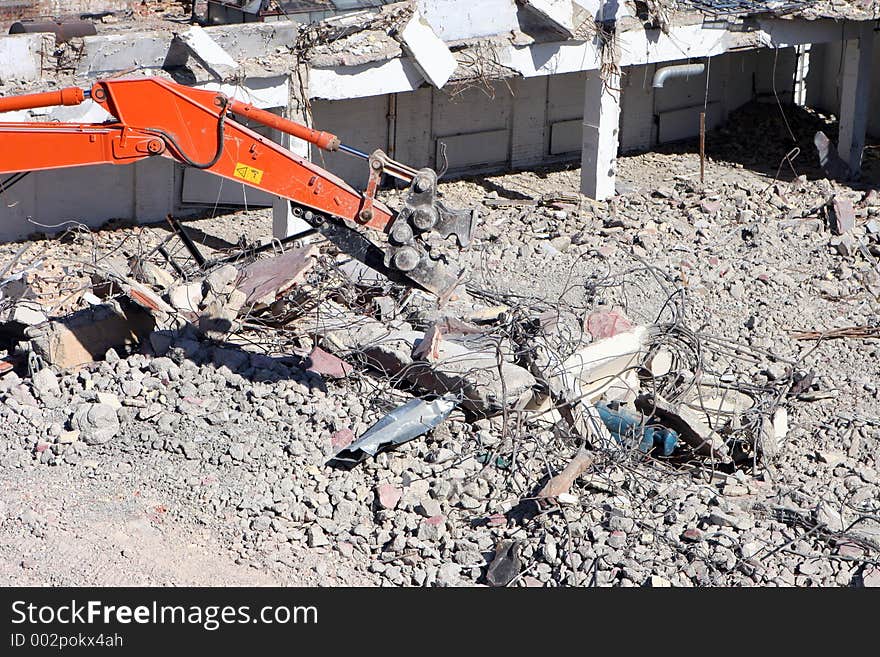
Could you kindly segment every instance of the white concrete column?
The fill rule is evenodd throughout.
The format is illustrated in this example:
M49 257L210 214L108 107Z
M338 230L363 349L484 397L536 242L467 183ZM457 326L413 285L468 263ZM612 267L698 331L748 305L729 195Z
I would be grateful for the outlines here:
M844 42L843 65L841 84L841 95L839 115L839 131L838 152L841 158L848 163L852 172L857 173L860 169L868 117L870 93L873 46L873 22L863 22L858 25L858 37Z
M615 195L616 163L619 140L621 81L619 74L610 74L607 80L602 80L598 73L591 71L586 78L583 126L583 138L581 172L581 192L592 199L603 200Z
M311 226L302 219L295 217L291 211L290 204L288 199L276 196L273 200L273 236L277 239L284 239L310 230ZM286 117L304 124L308 123L306 116L306 102L308 86L308 70L301 66L291 77L290 89ZM310 152L308 143L279 131L274 131L273 139L292 152L309 160Z
M289 200L283 197L275 196L273 199L273 236L278 239L284 239L307 231L311 229L310 225L302 219L294 216L291 210ZM284 134L279 142L286 148L290 149L292 140L288 135ZM295 147L292 152L298 152ZM294 140L298 142L301 140Z

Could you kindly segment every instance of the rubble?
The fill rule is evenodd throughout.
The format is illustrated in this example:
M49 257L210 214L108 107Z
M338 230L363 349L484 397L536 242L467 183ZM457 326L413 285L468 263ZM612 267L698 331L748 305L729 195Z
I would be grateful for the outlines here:
M486 576L486 581L490 586L499 587L507 586L520 574L521 568L521 561L519 555L520 544L516 541L503 541L498 544L496 549L494 558L489 566Z
M4 339L2 362L14 363L0 378L0 465L6 481L65 482L65 495L93 494L95 486L130 485L181 519L210 529L230 558L290 582L334 583L333 568L346 566L345 581L392 585L606 586L859 585L876 556L878 400L876 302L861 281L873 263L856 245L877 246L878 235L867 229L876 201L823 178L776 180L709 159L705 187L696 183L694 156L672 151L621 158L621 177L634 187L610 202L565 209L538 204L492 206L470 252L455 255L439 242L431 249L459 259L472 271L457 301L439 307L435 299L377 276L367 280L341 272L336 251L324 241L306 252L241 249L206 254L209 265L179 272L152 251L166 233L154 227L76 234L67 241L39 239L1 278L23 275L31 295L0 298L6 326L16 311L43 320ZM444 196L482 200L494 187L534 199L571 188L574 172L563 170L443 183ZM843 254L828 247L831 234L821 215L833 197L854 200L853 249ZM232 221L227 216L193 223L235 245L245 230L267 231L269 212L252 210ZM17 497L9 494L10 517L0 525L6 555L32 537ZM51 351L53 340L91 322L99 322L79 346ZM352 469L326 467L334 457L366 448L377 452ZM423 409L403 433L386 416L401 406ZM602 420L602 411L631 413L630 431ZM640 450L649 429L680 440ZM550 258L541 245L560 238L570 246ZM229 330L211 331L201 317L227 318ZM70 504L64 520L81 528L80 505ZM318 558L332 566L323 574L299 563ZM13 259L20 245L2 245L0 266ZM47 367L28 370L28 354L41 354ZM442 412L421 415L440 396Z
M61 319L29 327L25 332L35 351L49 364L62 369L67 369L93 362L103 357L109 348L130 347L146 338L155 329L155 319L150 313L132 304L125 308L107 304L102 304L81 310Z

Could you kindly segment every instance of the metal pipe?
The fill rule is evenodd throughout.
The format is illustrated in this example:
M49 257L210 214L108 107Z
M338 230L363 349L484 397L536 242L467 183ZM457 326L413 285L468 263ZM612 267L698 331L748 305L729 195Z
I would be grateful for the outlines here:
M62 22L48 21L43 22L27 21L20 21L12 24L8 34L41 33L54 33L56 37L56 43L64 43L75 37L93 36L97 34L96 26L91 21L66 21Z
M664 67L657 69L653 77L652 88L663 88L666 80L702 74L705 69L705 63L698 63L694 64L674 65Z
M340 144L339 149L340 151L354 156L363 159L368 160L370 156L368 154L353 147L348 146L344 144Z

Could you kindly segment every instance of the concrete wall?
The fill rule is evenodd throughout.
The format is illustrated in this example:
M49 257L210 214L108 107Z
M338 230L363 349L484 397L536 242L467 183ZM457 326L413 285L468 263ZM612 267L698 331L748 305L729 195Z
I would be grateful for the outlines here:
M621 129L621 151L645 150L656 144L696 136L699 130L699 113L706 109L708 129L717 127L727 120L731 112L754 99L765 99L773 96L773 68L776 59L776 90L782 102L791 102L795 62L794 48L785 48L776 53L773 49L753 50L729 53L709 58L705 72L693 77L668 80L662 89L652 89L652 82L655 71L663 66L688 63L687 60L629 67L625 71L623 82Z
M838 116L840 107L840 85L843 63L841 42L812 45L810 58L811 74L807 89L808 100L806 104L827 113ZM875 33L872 70L870 108L880 107L880 39ZM867 133L873 137L880 137L880 112L873 111L868 114ZM811 72L815 67L815 73Z
M345 100L314 100L312 106L314 125L338 134L344 142L368 152L379 147L410 166L442 169L448 164L450 175L532 167L555 162L579 160L581 152L585 81L598 73L591 71L513 79L490 88L473 87L460 92L422 88L416 91ZM687 79L670 80L664 88L655 90L651 87L656 64L626 67L623 82L620 147L622 151L646 150L661 142L697 136L706 93L707 73ZM773 97L773 63L776 58L776 86L782 102L790 102L795 63L794 48L778 50L766 49L728 53L711 58L708 73L708 122L710 129L725 121L732 111L753 99ZM358 187L367 183L366 163L342 154L327 154L313 148L312 158ZM440 143L446 144L446 161L438 160Z
M338 101L317 100L312 103L313 125L338 135L344 143L368 152L379 148L414 167L448 168L451 174L502 169L510 165L514 98L508 85L499 82L491 89L476 87L452 94L444 90L420 89L414 92L395 94L396 112L391 116L394 101L390 95L385 95ZM366 185L368 174L365 161L342 154L327 153L312 147L311 159L339 175L356 187ZM442 149L441 144L445 144L445 157Z
M95 228L108 220L117 218L159 220L175 208L174 199L177 186L175 178L175 164L163 158L157 158L126 166L109 165L81 167L59 171L34 172L10 189L0 194L0 240L19 239L33 232L55 233L70 226L64 222L80 222Z

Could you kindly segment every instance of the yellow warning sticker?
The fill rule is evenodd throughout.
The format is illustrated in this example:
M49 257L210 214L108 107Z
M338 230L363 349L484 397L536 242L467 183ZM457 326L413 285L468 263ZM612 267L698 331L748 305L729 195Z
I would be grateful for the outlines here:
M264 171L241 163L237 163L234 170L234 176L250 183L255 184L260 184L264 173Z

